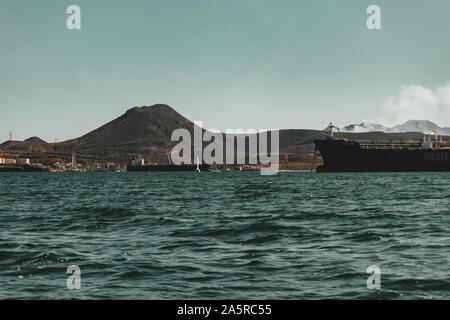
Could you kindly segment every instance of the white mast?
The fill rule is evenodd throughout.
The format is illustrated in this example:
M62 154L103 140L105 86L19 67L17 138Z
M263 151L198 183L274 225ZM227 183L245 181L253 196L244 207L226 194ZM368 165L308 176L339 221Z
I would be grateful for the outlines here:
M330 137L333 138L333 130L335 127L331 121L328 127L328 128L330 132Z
M75 152L73 152L72 155L72 168L75 169L77 167L76 156Z
M201 171L199 165L199 158L197 155L197 166L196 171L200 172Z

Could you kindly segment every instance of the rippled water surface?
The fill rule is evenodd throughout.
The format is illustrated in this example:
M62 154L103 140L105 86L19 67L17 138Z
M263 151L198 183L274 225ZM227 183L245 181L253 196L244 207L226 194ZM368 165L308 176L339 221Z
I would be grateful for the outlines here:
M446 173L405 173L325 174L286 172L273 176L260 176L258 172L214 173L0 173L0 298L39 299L81 298L98 299L342 299L359 298L429 299L450 298L450 175ZM369 275L365 271L370 264L381 267L381 290L368 290L366 284ZM72 264L81 268L81 290L67 290L67 268Z

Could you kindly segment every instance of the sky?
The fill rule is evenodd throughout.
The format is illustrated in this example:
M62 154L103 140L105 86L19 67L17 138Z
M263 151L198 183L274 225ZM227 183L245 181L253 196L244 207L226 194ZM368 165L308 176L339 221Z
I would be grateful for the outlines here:
M0 0L0 142L8 139L8 131L13 131L13 140L22 140L32 136L38 136L50 142L79 137L119 116L131 107L166 103L191 120L202 121L205 128L230 129L261 129L284 128L324 129L331 120L338 126L367 121L393 125L412 119L428 119L442 126L450 126L450 19L450 1L446 0L276 0L70 0ZM66 27L67 7L74 4L81 8L81 30L70 30ZM377 4L381 10L381 30L369 30L366 25L368 5Z

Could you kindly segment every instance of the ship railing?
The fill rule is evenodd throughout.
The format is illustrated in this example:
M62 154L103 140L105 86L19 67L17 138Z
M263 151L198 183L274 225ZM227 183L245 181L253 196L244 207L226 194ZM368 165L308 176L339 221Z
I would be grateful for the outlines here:
M374 148L379 149L401 149L405 148L412 149L422 149L422 143L420 142L379 142L365 143L360 141L359 144L361 148L372 149ZM450 143L442 142L440 144L439 142L439 147L449 147Z
M361 148L372 149L401 149L405 148L412 149L417 149L421 148L421 144L417 142L383 142L365 143L361 143L360 141L360 146Z

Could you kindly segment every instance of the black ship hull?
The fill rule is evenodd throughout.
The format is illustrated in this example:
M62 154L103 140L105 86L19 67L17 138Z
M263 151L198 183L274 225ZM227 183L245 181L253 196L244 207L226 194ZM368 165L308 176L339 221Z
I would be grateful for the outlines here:
M323 160L323 165L317 168L317 172L403 172L450 171L450 149L428 149L400 147L380 148L362 148L358 142L333 139L324 139L322 140L315 140L316 151L319 150Z
M197 169L197 165L139 165L137 166L128 166L127 169L128 172L148 172L169 171L196 171ZM210 167L210 166L206 164L201 164L203 165L199 165L200 172L201 171L209 171Z

